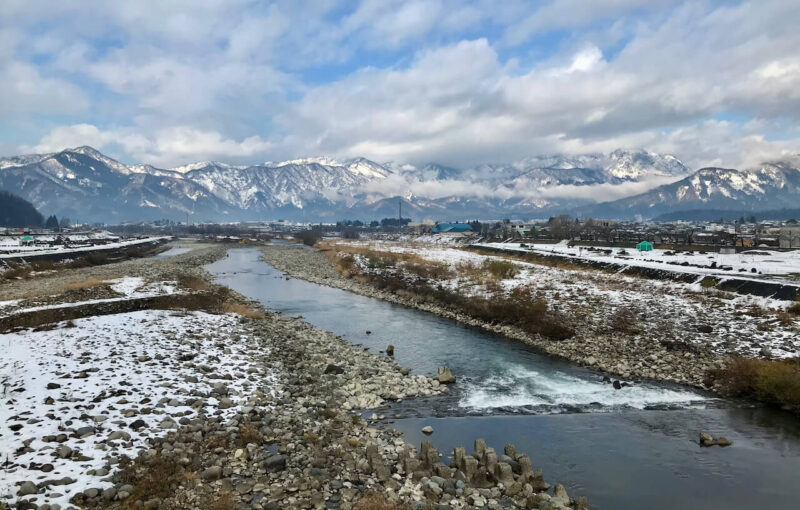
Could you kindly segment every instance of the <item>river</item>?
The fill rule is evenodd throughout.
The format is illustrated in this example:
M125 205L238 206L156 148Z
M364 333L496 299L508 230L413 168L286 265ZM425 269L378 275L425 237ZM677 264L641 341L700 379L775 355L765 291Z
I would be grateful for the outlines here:
M396 361L415 372L434 376L438 366L449 365L458 381L447 396L402 402L382 411L390 426L403 432L406 440L416 445L427 438L442 452L452 452L453 447L465 444L470 452L473 439L482 437L499 452L507 442L531 456L535 468L543 468L546 480L563 483L571 496L587 495L594 509L673 509L750 508L763 505L780 509L798 508L800 496L800 420L779 411L727 401L680 386L638 383L617 391L602 381L602 374L538 354L522 344L427 313L286 276L261 260L257 249L233 249L227 257L206 267L219 282L285 315L301 315L308 322L376 352L394 344ZM735 444L727 448L702 448L696 443L700 431L725 436ZM425 425L433 426L435 433L428 438L419 431Z

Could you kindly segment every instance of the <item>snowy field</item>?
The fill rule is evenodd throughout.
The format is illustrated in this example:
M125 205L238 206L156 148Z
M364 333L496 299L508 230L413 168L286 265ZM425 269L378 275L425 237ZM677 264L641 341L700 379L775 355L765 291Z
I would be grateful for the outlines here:
M456 248L385 242L349 242L344 244L396 252L414 253L429 261L447 264L456 277L437 281L437 285L468 295L490 297L498 288L506 292L520 286L529 286L552 306L556 306L571 317L575 324L600 334L607 334L616 313L623 309L632 312L643 336L699 345L719 354L785 358L800 355L800 318L785 311L792 303L763 297L742 295L704 288L698 283L684 283L662 280L653 280L592 270L568 269L518 261L512 261L520 269L513 278L502 279L489 285L468 275L462 268L466 265L478 267L487 259L502 259L497 256L484 255ZM710 328L711 332L699 332L699 326Z
M0 456L6 464L0 482L0 498L18 493L20 482L29 481L40 487L41 493L25 497L37 504L54 503L67 507L70 496L89 488L105 489L113 485L107 480L122 453L134 458L146 446L145 439L165 434L200 413L227 416L232 414L252 389L253 373L258 373L258 382L268 380L274 390L275 376L254 360L253 351L267 355L251 335L244 333L237 315L213 315L200 312L141 311L130 313L79 319L49 331L0 334L0 378L3 404L0 408ZM116 283L119 287L136 288L132 279Z
M6 258L17 258L21 256L28 255L57 254L80 253L90 251L95 251L110 250L161 241L167 241L172 237L150 237L143 239L135 239L99 245L86 244L86 245L74 247L58 246L21 246L13 244L4 244L0 245L0 259Z
M523 248L518 241L513 243L480 243L476 246L524 252L531 252L542 255L553 255L578 258L599 262L651 268L702 275L711 275L724 277L757 280L762 279L800 281L800 250L782 252L756 248L735 254L674 252L669 250L640 251L630 248L610 248L596 247L594 251L586 247L569 246L565 243L551 244L526 244ZM731 268L725 271L724 267Z

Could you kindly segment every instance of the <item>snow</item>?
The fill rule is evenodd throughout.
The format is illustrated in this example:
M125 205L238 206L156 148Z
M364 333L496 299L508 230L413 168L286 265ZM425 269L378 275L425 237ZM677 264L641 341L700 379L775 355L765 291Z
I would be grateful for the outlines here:
M201 410L208 414L221 413L224 419L231 416L244 401L247 369L255 367L250 354L256 347L254 338L242 332L236 315L213 315L201 312L139 311L131 313L76 319L72 328L66 325L50 331L0 334L0 380L3 384L3 404L0 408L0 457L11 462L0 480L0 497L17 494L15 484L27 480L37 483L69 477L76 482L27 498L40 505L46 503L67 506L71 495L89 488L106 488L113 485L104 477L88 474L107 465L107 457L134 456L147 447L145 438L164 435L169 430L160 426L168 418L178 421L182 416L193 418ZM212 385L221 381L210 374L203 376L194 366L203 364L224 368L233 378L224 382L230 390L229 397L235 405L228 409L217 408L217 398L207 396ZM43 441L44 436L62 434L69 436L62 444L87 456L88 460L59 459L55 452L60 443ZM26 469L30 464L53 464L54 470L49 473ZM130 440L109 441L108 436L116 430L130 434ZM94 427L93 434L78 439L72 432L83 427ZM138 431L129 428L130 423L141 418L149 425ZM195 355L190 364L177 360L180 353ZM270 372L267 376L268 388L275 389L275 374ZM194 395L200 395L200 408L191 406ZM12 433L8 426L21 423L22 430ZM47 389L48 383L60 384L60 389ZM133 282L127 280L119 283L129 289ZM29 441L26 453L17 453ZM56 400L52 405L45 402L48 396ZM199 382L191 382L190 376L199 376ZM163 426L175 427L167 421Z
M478 243L477 246L524 252L531 252L542 255L554 255L629 266L644 267L670 271L759 281L770 280L781 280L788 284L797 284L797 280L791 280L790 276L800 274L800 250L781 252L756 248L735 254L670 252L666 250L655 250L643 252L630 248L609 248L599 247L599 250L611 250L610 255L599 251L590 251L587 247L570 246L566 244L538 244L526 243L525 248L518 243ZM707 266L715 262L718 268L685 266L670 264L670 262L680 264L684 263ZM719 266L731 266L733 270L725 271ZM758 273L751 273L753 267Z
M792 303L771 298L741 295L703 288L699 283L683 283L670 280L654 280L587 269L570 269L514 260L519 270L515 277L497 281L497 285L506 292L521 286L529 286L548 303L555 304L573 320L602 330L619 307L631 309L640 317L644 336L703 345L719 355L764 356L762 349L769 350L774 358L785 358L800 355L800 337L797 332L800 322L796 317L783 324L776 317ZM376 250L413 253L429 261L447 264L455 274L453 278L436 280L435 284L471 296L491 297L495 291L484 282L467 277L461 269L466 263L478 267L487 259L503 259L499 256L485 255L449 246L399 243L388 241L351 241L338 243L343 245L366 246ZM566 243L546 246L555 253L565 253L572 249ZM700 324L711 325L714 332L698 336L696 326ZM365 259L357 255L358 263L367 270ZM520 245L496 243L498 247L515 247ZM791 258L782 261L791 267ZM593 310L588 316L586 310Z
M7 258L16 258L27 255L56 254L81 253L81 252L111 250L119 248L170 240L172 238L165 235L161 237L150 237L142 239L135 239L104 244L102 245L91 245L76 247L54 246L43 247L41 246L13 246L3 245L2 249L13 253L0 254L0 259Z

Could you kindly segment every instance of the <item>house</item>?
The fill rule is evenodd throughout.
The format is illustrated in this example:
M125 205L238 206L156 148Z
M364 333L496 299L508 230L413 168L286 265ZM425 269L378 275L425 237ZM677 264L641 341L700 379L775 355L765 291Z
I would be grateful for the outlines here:
M35 242L35 238L29 235L27 235L22 237L19 240L19 245L22 246L33 246Z
M528 237L531 233L533 231L533 227L531 225L519 224L512 224L512 230L522 237Z
M464 223L439 223L434 227L432 228L432 232L435 233L448 234L463 235L472 233L472 228L470 224Z
M646 241L642 241L636 245L637 250L642 251L649 251L653 250L653 246L650 242Z

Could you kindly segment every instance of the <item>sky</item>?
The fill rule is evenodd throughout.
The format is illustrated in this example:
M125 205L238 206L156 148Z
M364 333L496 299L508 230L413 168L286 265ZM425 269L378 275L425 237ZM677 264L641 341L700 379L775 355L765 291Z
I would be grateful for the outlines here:
M706 166L745 167L800 152L800 2L789 0L729 1L579 0L445 0L281 1L215 0L125 1L3 0L0 16L0 154L11 155L90 145L124 162L170 167L201 160L253 163L311 156L366 157L380 162L435 163L465 168L485 163L506 163L537 154L607 152L620 148L638 148L675 155L691 168Z

